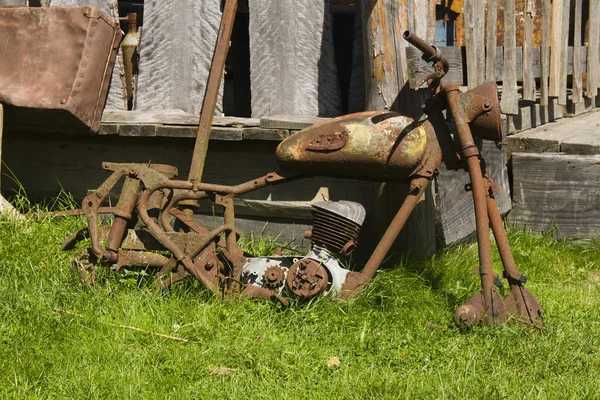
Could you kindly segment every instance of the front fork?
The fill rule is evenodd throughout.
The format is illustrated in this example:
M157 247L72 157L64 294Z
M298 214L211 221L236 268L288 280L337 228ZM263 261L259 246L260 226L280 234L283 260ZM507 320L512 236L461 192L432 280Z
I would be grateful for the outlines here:
M465 304L456 309L455 320L461 326L472 326L482 321L486 324L500 324L505 322L508 315L524 322L537 325L541 323L541 312L539 304L533 295L521 285L528 280L517 269L503 224L493 193L493 184L488 177L482 164L479 150L474 141L465 112L465 108L459 103L460 94L457 86L448 86L444 89L448 106L453 118L461 145L462 153L467 162L470 178L476 217L476 225L479 259L479 271L482 289ZM504 268L504 277L508 280L510 287L510 293L504 301L495 286L502 286L502 282L493 270L489 229L490 222L501 257ZM491 107L486 103L484 107Z

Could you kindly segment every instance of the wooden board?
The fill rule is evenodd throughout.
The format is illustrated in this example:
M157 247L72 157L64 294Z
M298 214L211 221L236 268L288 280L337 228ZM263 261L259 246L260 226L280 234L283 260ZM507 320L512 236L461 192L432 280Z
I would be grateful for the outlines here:
M595 111L575 118L568 118L510 136L507 139L510 151L514 153L541 153L552 152L556 153L561 152L569 154L599 154L597 148L600 137L600 111Z
M582 25L582 0L575 0L574 19L574 30L573 53L573 81L572 85L573 87L572 102L576 104L582 101L583 95L583 86L582 79L583 70L581 66L581 47Z
M216 1L146 0L144 6L144 27L139 46L140 55L136 107L137 110L152 110L179 109L192 114L199 114L202 102L221 17L220 2ZM222 85L216 110L218 114L222 112Z
M249 0L250 19L249 23L251 74L252 116L259 117L280 114L296 114L329 117L339 116L341 107L334 53L332 21L329 2L320 0L301 2L289 0Z
M524 100L532 101L536 101L536 91L535 78L533 74L533 37L535 4L533 0L526 0L526 6L523 18L524 18L524 29L523 52L523 82L522 91Z
M562 16L560 44L560 69L558 83L559 92L558 93L558 103L561 105L567 105L567 66L569 62L568 57L569 26L570 8L570 4L571 0L565 0L562 11Z
M557 237L584 238L600 235L600 192L597 185L600 180L600 155L589 156L515 153L512 158L514 183L513 202L513 212L509 215L510 221L538 232L553 232Z
M0 0L0 7L22 6L27 6L28 4L28 0Z
M600 82L600 70L599 72L600 53L598 47L600 43L600 5L598 1L589 1L589 30L588 57L587 62L588 66L587 71L587 82L586 97L591 98L596 97Z
M540 52L540 106L548 106L549 86L549 42L550 20L550 0L543 0L542 13L542 40Z
M463 48L459 47L439 47L443 54L447 57L450 67L448 74L444 78L445 84L457 84L466 86L467 82L465 78L466 59ZM421 59L421 55L419 51L413 48L407 48L406 52L408 61L408 75L410 87L414 88L419 80L432 72L431 66ZM496 47L496 58L495 77L494 81L501 82L504 71L503 60L503 47ZM541 77L542 70L541 65L540 48L533 48L533 76L537 78ZM516 47L516 59L515 63L517 80L523 77L523 58L522 47ZM583 69L587 68L587 47L581 48L580 61ZM567 60L572 60L573 47L568 47ZM567 73L572 75L573 71L572 62L568 62L567 67Z
M496 76L495 72L496 62L497 26L497 21L498 7L497 0L488 0L487 7L486 30L486 54L485 75L486 81L496 81Z
M516 63L516 33L515 0L504 0L504 23L505 27L504 36L504 67L502 79L502 94L500 106L503 113L515 115L519 112L518 102Z
M485 48L484 44L485 30L485 24L484 20L485 12L485 2L480 0L466 0L464 7L464 16L467 68L467 76L468 88L472 89L484 82L484 74L485 70L482 67L485 62L484 54Z
M365 47L364 56L366 83L366 110L378 110L391 109L394 105L399 94L408 78L407 73L408 69L405 51L412 48L402 37L402 33L410 28L409 18L413 26L414 19L409 17L408 7L412 2L397 0L366 0L361 2L362 9L364 40ZM414 49L418 55L420 59L421 53Z
M436 228L438 245L443 248L463 241L475 232L475 218L472 192L466 190L466 186L470 184L469 173L465 170L451 171L442 167L442 171L435 181L435 194ZM488 174L495 183L500 187L500 191L496 193L496 199L500 212L504 215L510 211L511 207L509 184L506 166L506 152L504 148L488 141L482 141L482 155L486 162Z

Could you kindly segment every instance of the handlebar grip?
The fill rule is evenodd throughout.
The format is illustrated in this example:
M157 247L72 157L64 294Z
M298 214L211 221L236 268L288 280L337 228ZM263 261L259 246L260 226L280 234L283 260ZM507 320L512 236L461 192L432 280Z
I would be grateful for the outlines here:
M423 59L430 59L434 57L437 53L436 48L427 43L422 39L412 32L407 30L403 34L403 38L423 53Z

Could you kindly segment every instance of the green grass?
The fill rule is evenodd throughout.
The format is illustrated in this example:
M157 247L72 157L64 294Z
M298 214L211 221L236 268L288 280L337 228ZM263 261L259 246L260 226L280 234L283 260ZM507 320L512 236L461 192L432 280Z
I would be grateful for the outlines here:
M149 278L130 274L99 273L102 290L86 290L69 264L73 254L59 251L60 240L84 224L79 218L31 220L16 224L0 219L0 398L141 398L206 399L235 398L270 399L481 398L598 398L600 385L600 245L584 247L513 231L509 232L518 265L530 279L527 286L538 298L545 313L545 328L541 331L525 326L478 327L467 332L456 328L452 320L454 309L478 290L478 278L470 272L477 264L476 246L463 245L425 262L386 267L358 300L342 304L325 297L284 310L262 301L220 302L190 280L164 293L150 289ZM188 339L188 344L113 326L121 324ZM55 312L55 308L73 311L85 318ZM254 245L272 248L272 243L254 239ZM339 357L340 366L327 367L330 358Z

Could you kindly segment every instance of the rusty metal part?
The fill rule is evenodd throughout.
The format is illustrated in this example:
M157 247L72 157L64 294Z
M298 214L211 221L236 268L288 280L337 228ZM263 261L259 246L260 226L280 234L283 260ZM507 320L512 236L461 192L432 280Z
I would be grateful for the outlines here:
M131 177L126 177L119 199L114 212L114 218L105 248L114 254L110 260L103 261L113 263L117 261L116 256L116 252L120 247L123 241L129 221L132 219L134 209L136 204L138 193L140 189L141 183L140 181Z
M371 255L364 268L358 273L353 273L349 274L338 297L342 299L346 299L350 297L363 287L365 283L369 282L375 274L414 209L419 201L432 178L418 177L411 181L409 193L375 249Z
M289 269L286 282L289 291L301 299L306 300L314 297L322 293L327 289L328 283L328 275L326 269L318 262L309 258L304 258L293 264Z
M200 182L202 177L209 139L220 86L222 80L234 22L238 5L238 0L226 0L222 15L218 34L212 61L206 86L197 135L190 168L189 181L196 181Z
M3 40L3 54L8 55L0 58L0 103L6 105L6 124L13 130L31 130L42 126L47 132L49 127L66 131L99 131L100 121L122 32L115 23L96 8L90 6L73 8L61 7L39 8L0 8L0 36Z
M347 256L351 254L358 244L358 237L362 223L357 223L328 209L320 207L316 203L313 207L313 227L310 236L310 240L316 245L342 255Z
M484 139L498 142L502 140L501 113L498 98L498 92L496 83L492 82L488 82L480 85L465 93L461 94L458 98L458 103L463 111L465 120L468 124L472 135Z
M487 205L490 222L495 239L500 255L504 269L504 277L507 278L510 287L510 291L505 300L505 307L507 315L521 322L537 326L542 324L542 313L541 308L536 298L530 291L523 287L523 284L527 282L527 278L518 271L503 223L503 222L491 189L493 183L485 176L488 181Z
M241 297L249 299L254 298L260 298L272 301L273 302L277 302L284 307L289 307L289 301L280 295L276 294L265 288L257 287L259 286L246 285L241 293Z
M504 301L498 292L494 291L487 301L484 295L481 291L476 294L466 303L458 307L454 315L455 323L461 327L470 328L476 325L483 320L488 324L501 324L506 322L506 313Z
M171 258L167 257L158 253L125 250L121 250L119 253L118 261L113 268L116 272L125 266L132 267L163 268L171 262Z
M426 161L431 145L428 138L435 137L433 127L430 122L418 123L410 118L393 112L376 111L352 114L325 121L307 128L287 138L277 148L276 153L278 165L285 170L309 172L321 175L347 176L372 180L405 179L417 172ZM334 145L329 148L320 144L330 136Z
M421 80L416 87L417 91L424 83L427 83L429 88L435 93L438 93L441 89L440 84L441 80L447 73L449 69L449 64L445 56L443 56L438 48L427 43L415 34L407 30L408 31L403 32L403 38L413 45L423 53L422 59L427 62L431 62L434 66L434 71Z
M497 293L493 282L498 278L494 273L493 269L489 231L489 221L487 209L486 193L480 161L480 154L471 134L464 109L460 103L460 94L457 86L453 85L444 88L450 111L454 120L461 146L463 155L467 161L476 216L476 228L480 266L479 267L482 289L484 310L489 311L483 316L485 324L493 324L495 320L490 312L493 299Z
M282 286L284 282L285 278L285 274L282 268L277 266L273 266L266 269L264 274L263 279L265 283L265 287L272 290L276 289Z

